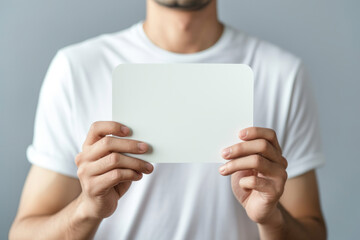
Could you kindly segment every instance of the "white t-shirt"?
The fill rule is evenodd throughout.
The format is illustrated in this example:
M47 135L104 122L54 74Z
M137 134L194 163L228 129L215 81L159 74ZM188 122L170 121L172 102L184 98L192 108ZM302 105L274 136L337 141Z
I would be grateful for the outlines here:
M252 67L255 75L254 98L254 126L273 128L277 133L283 152L289 163L288 170L289 179L324 164L316 109L306 73L299 59L275 46L247 35L227 25L221 37L212 47L200 52L189 54L179 54L166 51L153 44L147 37L142 27L142 21L127 29L116 33L103 35L62 49L57 53L50 66L42 87L37 110L33 143L27 148L27 157L31 163L69 176L77 177L77 168L74 159L85 139L90 126L96 120L111 120L111 98L112 70L121 63L245 63ZM119 200L118 207L114 214L102 222L96 234L96 239L196 239L200 240L207 239L247 240L258 238L257 226L247 216L244 210L234 197L231 188L229 176L225 177L218 173L219 163L187 164L173 164L154 164L154 172L133 183L127 193Z

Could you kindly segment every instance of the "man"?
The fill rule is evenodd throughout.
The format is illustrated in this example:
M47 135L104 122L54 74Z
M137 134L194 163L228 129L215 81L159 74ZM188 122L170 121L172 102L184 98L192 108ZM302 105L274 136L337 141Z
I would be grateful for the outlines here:
M33 164L25 184L18 212L9 235L10 239L88 239L94 237L98 239L258 239L326 239L326 230L319 202L317 183L314 169L323 163L316 113L304 70L299 59L272 45L249 36L218 21L215 0L147 0L147 19L119 33L104 35L61 50L53 60L42 87L36 119L34 141L27 151L28 158ZM111 122L111 71L119 64L124 62L141 63L170 62L242 63L249 64L255 72L255 88L254 127L242 130L238 135L243 142L230 146L221 153L228 162L221 166L217 164L150 164L140 159L142 154L148 150L148 145L144 142L106 136L110 134L124 137L129 135L131 126ZM132 158L122 153L138 153L140 158Z

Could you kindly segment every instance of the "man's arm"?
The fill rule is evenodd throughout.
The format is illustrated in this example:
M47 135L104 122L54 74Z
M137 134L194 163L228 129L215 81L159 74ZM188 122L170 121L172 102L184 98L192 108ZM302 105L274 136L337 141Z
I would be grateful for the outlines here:
M36 166L32 166L28 175L20 202L18 213L9 233L9 239L71 239L81 239L90 238L95 232L100 222L95 220L87 219L82 215L81 211L79 198L81 191L79 180L56 173Z
M300 176L288 180L285 185L285 189L278 206L279 212L278 216L278 221L274 221L273 224L264 225L258 224L261 239L294 239L292 240L301 239L315 239L317 240L326 239L326 226L323 218L319 201L319 196L315 170L311 171Z

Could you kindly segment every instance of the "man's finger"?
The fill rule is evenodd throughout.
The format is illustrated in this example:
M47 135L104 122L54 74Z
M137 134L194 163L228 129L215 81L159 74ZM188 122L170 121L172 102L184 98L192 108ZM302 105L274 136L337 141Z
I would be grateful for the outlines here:
M253 155L252 155L244 157L231 160L224 164L219 168L219 172L224 176L232 174L238 171L249 170L255 170L266 176L275 176L281 172L283 168L280 164L272 162L265 158L257 154Z
M131 181L137 181L141 179L142 178L142 174L130 169L114 169L110 171L98 176L93 177L93 179L91 183L91 192L95 195L100 195L102 194L110 188L115 186L122 182Z
M256 140L252 140L239 143L236 144L223 150L222 153L223 158L228 160L247 156L257 154L259 154L264 157L270 160L271 161L279 163L287 167L287 163L286 159L282 157L279 151L268 141L264 139L254 139Z
M140 141L128 139L124 139L110 136L106 136L89 147L89 149L81 154L81 158L87 161L94 161L99 159L113 152L122 153L128 153L141 154L146 152L149 148L148 144Z
M96 161L89 163L88 172L90 176L100 175L113 169L119 168L120 169L130 169L134 170L138 172L147 173L151 173L153 170L153 165L143 160L123 155L124 154L116 153L112 153Z
M239 132L239 138L246 141L258 139L265 139L271 143L274 147L282 153L282 151L278 141L276 133L274 130L267 128L254 127L251 127L243 129Z
M255 190L259 192L267 193L273 195L275 198L276 194L276 190L274 185L272 182L272 180L252 175L253 176L249 176L241 178L239 182L240 187L244 189L248 189Z
M127 136L130 132L130 129L124 125L117 122L111 121L97 121L92 124L89 131L86 139L82 147L91 145L107 135L113 135L123 137Z

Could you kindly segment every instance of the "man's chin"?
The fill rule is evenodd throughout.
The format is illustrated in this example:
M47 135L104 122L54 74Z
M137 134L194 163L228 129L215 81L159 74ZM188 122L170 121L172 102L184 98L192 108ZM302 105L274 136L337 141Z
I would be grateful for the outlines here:
M186 1L182 0L153 0L157 3L162 6L174 9L182 10L187 11L193 11L200 10L206 7L211 1L212 0L190 0Z

